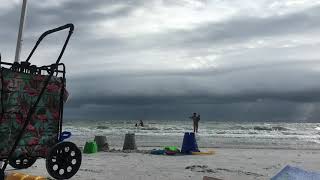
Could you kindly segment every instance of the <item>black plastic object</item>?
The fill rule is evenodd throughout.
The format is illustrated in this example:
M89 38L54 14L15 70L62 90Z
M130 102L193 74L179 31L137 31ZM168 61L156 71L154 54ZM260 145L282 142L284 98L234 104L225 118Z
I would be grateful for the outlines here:
M70 138L72 134L73 133L66 131L64 131L60 134L59 141L64 141L66 139Z
M10 159L9 162L10 166L14 167L12 168L21 169L25 169L30 167L36 162L37 158L33 157L19 156L21 157L13 158L15 159Z
M50 150L48 157L46 159L46 166L47 170L50 175L51 176L56 179L68 179L75 175L79 169L81 165L82 157L81 152L74 143L70 142L61 142L57 144Z
M3 170L1 168L0 170L0 180L4 180L5 175Z

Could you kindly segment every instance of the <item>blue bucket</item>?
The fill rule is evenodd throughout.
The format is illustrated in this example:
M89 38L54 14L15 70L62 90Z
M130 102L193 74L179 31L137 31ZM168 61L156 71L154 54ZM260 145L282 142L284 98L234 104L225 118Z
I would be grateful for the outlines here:
M195 138L195 134L192 132L186 132L184 135L181 151L181 153L187 154L191 154L193 152L199 152L198 146Z

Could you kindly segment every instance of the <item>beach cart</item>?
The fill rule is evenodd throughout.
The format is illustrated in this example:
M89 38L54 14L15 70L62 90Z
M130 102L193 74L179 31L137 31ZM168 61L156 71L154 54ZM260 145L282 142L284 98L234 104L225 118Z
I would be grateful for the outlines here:
M46 169L51 176L56 179L68 179L75 175L80 168L82 157L81 152L77 146L71 142L63 141L71 134L67 132L62 132L63 106L68 94L66 90L65 65L60 61L74 29L73 24L66 24L66 25L44 32L40 37L33 48L26 61L10 63L8 62L2 62L0 57L1 70L0 73L0 86L1 90L0 99L0 159L4 163L0 170L0 180L4 180L4 172L8 164L17 169L23 169L32 166L38 158L46 158ZM47 35L69 29L69 32L61 51L55 63L50 65L40 66L31 65L29 61L40 43Z

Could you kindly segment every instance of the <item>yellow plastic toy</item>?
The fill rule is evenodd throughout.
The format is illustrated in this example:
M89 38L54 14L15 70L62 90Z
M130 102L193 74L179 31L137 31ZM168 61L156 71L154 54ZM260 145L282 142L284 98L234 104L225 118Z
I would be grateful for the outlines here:
M192 155L212 155L216 153L212 150L205 152L192 152Z
M22 173L18 173L14 172L15 173L12 173L6 176L5 180L47 180L47 178L40 176L34 176Z

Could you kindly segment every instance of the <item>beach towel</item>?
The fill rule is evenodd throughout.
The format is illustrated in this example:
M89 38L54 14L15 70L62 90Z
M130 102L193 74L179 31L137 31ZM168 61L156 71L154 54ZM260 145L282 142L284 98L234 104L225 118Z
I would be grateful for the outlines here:
M286 167L281 170L278 174L271 178L271 180L319 180L320 178L320 173L306 171L302 169L295 167L294 167L287 165Z

